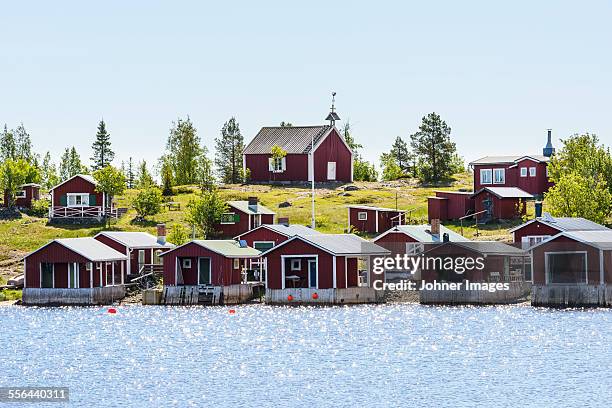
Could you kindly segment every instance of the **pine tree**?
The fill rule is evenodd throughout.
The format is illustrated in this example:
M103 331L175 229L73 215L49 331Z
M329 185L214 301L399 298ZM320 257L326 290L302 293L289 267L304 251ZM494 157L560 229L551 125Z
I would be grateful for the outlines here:
M421 181L437 183L449 178L453 172L453 157L456 152L456 145L450 138L451 128L441 119L439 115L434 112L424 117L418 131L411 136L411 145L419 165L418 173Z
M17 158L21 158L28 162L33 165L36 158L33 152L31 140L30 136L24 126L22 122L14 131L15 151L15 155Z
M350 123L348 120L344 125L343 132L343 136L347 144L355 156L359 151L363 146L360 144L356 143L355 139L354 138L351 134L351 128Z
M414 168L414 155L410 151L406 142L402 138L398 136L395 140L392 146L390 154L394 157L397 164L404 173L408 174L412 173L413 177L415 175Z
M57 170L55 164L51 161L51 157L50 152L47 152L44 157L42 162L41 171L42 184L45 189L49 189L58 184L59 182L59 178L57 174Z
M132 157L130 157L128 163L126 174L127 185L128 189L132 189L134 188L135 180Z
M206 156L207 150L204 146L202 154L199 156L198 165L196 176L196 180L199 187L202 192L209 191L213 189L215 185L215 181L213 173L213 164L211 160Z
M242 182L243 174L243 169L242 154L244 147L244 140L240 131L239 124L233 116L223 126L221 130L221 137L215 139L216 147L215 163L221 180L225 183L231 183L233 184Z
M162 196L172 196L173 192L172 188L174 183L173 178L172 167L169 160L165 157L162 157L161 162L161 168L162 190Z
M16 144L13 131L11 130L9 131L5 123L4 129L0 137L0 161L3 162L10 159L16 159L17 155L16 156L17 151Z
M146 188L154 184L154 181L147 167L146 161L142 160L139 164L138 169L138 179L137 183L139 188Z
M61 157L60 162L59 170L60 176L61 181L64 181L78 174L82 174L88 172L87 168L82 164L80 157L74 146L70 148L66 148L64 152Z
M92 168L93 171L103 168L111 163L114 158L115 153L111 150L110 133L107 132L104 120L100 120L96 135L96 139L92 145L93 153L91 159L93 163Z
M175 183L178 185L193 184L195 181L195 177L197 166L197 160L201 153L200 144L200 139L194 126L189 117L186 120L180 119L173 123L167 143L167 157L173 169Z

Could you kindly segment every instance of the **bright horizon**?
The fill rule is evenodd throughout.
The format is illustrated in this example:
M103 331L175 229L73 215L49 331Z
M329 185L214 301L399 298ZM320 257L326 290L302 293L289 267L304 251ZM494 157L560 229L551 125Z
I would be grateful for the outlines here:
M262 126L275 126L285 120L297 126L323 124L330 107L331 91L337 91L338 129L349 119L355 139L364 146L361 155L378 166L380 153L388 151L397 135L408 141L425 115L435 110L449 124L460 155L468 162L484 155L541 154L548 128L553 128L553 145L560 147L560 138L587 131L597 134L602 142L610 146L612 129L607 109L610 105L612 58L607 51L612 33L608 20L612 6L602 0L579 5L571 2L516 2L504 10L476 1L469 5L446 2L406 4L402 2L379 2L374 10L365 4L314 2L297 6L281 2L217 4L190 2L167 4L107 2L102 9L77 2L23 4L5 3L0 31L0 125L15 129L22 121L30 134L37 154L50 151L56 164L64 148L74 145L87 165L98 122L103 116L110 134L117 167L131 156L152 166L163 152L172 120L189 115L213 158L214 140L224 122L235 115L247 145Z

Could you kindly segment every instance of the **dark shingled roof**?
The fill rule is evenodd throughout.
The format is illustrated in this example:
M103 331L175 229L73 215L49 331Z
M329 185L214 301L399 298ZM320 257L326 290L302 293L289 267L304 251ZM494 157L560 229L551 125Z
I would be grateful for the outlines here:
M289 154L302 154L309 153L311 148L311 143L313 136L315 145L332 128L328 124L321 126L302 126L280 127L263 127L244 150L244 154L267 154L271 153L271 149L274 145L278 145Z

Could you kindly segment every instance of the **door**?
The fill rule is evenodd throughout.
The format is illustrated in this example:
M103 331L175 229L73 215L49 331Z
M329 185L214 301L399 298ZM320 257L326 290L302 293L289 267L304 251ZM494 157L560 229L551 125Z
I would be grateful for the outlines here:
M140 274L140 272L142 268L145 264L145 250L139 250L138 253L138 270Z
M210 258L198 258L198 285L211 285L211 268Z
M336 180L336 162L328 162L327 171L327 179L330 180Z
M54 265L51 263L41 263L41 288L53 288L54 284L53 279L53 271Z
M314 260L308 260L309 285L310 288L317 288L317 268L316 261Z
M78 283L78 279L79 271L78 263L69 263L68 266L68 288L77 288L79 287Z

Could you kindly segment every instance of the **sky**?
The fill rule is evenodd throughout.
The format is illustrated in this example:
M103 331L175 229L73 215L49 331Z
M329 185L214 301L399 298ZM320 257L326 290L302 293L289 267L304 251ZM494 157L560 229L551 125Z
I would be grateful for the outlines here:
M350 121L354 137L363 145L362 156L375 162L398 135L407 138L416 131L423 115L436 111L450 127L459 152L467 162L488 154L540 154L546 140L546 129L553 128L554 144L574 133L595 132L605 144L612 145L612 51L612 3L608 1L434 1L306 1L302 2L276 1L118 1L90 2L3 1L0 16L0 124L13 128L23 121L39 153L50 151L56 163L65 147L74 145L88 163L98 121L105 118L116 155L115 165L131 157L153 163L163 152L172 121L189 115L210 152L224 122L235 115L247 144L262 126L274 126L285 120L296 125L322 125L329 110L331 91L337 92L336 106L342 122Z

